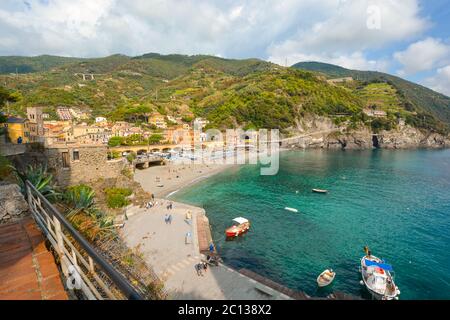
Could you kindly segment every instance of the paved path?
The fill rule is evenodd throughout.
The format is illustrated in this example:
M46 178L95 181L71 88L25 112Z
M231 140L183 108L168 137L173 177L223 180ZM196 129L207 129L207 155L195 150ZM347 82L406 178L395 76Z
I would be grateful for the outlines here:
M164 281L166 290L169 291L171 299L220 299L233 300L240 299L244 300L257 299L290 299L286 296L222 264L217 267L210 267L202 276L198 276L194 266L201 261L202 257L199 250L197 227L197 223L189 223L185 221L186 212L191 210L193 222L197 221L197 216L205 214L203 209L174 202L174 210L167 210L166 205L169 201L165 200L164 205L149 209L136 209L126 222L121 234L130 248L138 248L143 255L145 260L155 271L160 278ZM164 219L165 214L171 212L173 219L171 224L165 224ZM185 236L189 231L192 235L192 242L186 245Z
M68 298L61 282L60 274L53 257L52 253L48 251L45 245L44 239L40 231L37 227L33 219L29 217L18 222L0 226L0 300L67 300Z

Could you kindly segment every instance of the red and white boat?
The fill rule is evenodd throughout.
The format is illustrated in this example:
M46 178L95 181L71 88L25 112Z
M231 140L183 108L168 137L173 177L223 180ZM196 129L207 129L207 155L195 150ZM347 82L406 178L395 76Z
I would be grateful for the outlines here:
M233 225L227 229L226 230L226 236L229 238L237 237L247 232L250 228L250 223L247 219L240 217L233 219Z

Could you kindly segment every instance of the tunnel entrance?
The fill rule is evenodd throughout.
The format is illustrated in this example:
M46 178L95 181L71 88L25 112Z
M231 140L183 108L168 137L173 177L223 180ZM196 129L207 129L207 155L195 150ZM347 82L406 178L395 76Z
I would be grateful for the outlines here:
M379 149L380 148L378 136L377 135L373 135L372 137L373 147L377 149Z

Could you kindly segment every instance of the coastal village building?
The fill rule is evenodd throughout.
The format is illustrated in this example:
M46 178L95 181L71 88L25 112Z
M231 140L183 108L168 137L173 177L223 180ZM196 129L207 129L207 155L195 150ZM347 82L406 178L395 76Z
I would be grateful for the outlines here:
M28 119L13 117L9 117L6 122L0 125L6 129L7 133L6 137L8 142L15 144L28 143L30 142L30 123Z
M112 135L115 136L124 137L128 135L129 129L133 126L129 123L124 121L116 121L111 128Z
M194 126L197 125L198 125L199 128L205 128L209 123L209 121L205 119L201 118L196 118L194 121Z
M79 143L90 144L106 144L111 136L111 131L103 127L95 126L90 126L83 124L85 125L77 125L73 126L73 139Z
M86 145L75 143L69 143L65 144L59 143L46 147L45 154L48 162L48 166L53 172L56 180L60 186L64 187L72 185L94 181L100 178L116 178L128 164L122 159L108 160L107 153L107 146L99 145Z
M90 114L87 112L83 111L78 108L70 108L68 109L73 119L82 120L86 120L90 118Z
M148 120L149 123L154 125L158 128L162 129L166 129L167 127L167 123L165 117L165 116L158 114L154 114L150 116Z
M364 109L363 112L367 115L373 117L379 118L383 118L387 116L387 113L385 111L379 110L368 109Z
M97 124L100 123L107 122L107 119L104 117L97 117L96 116L95 121Z
M37 142L42 141L42 140L44 136L44 118L43 107L28 107L27 110L27 117L29 121L30 135L30 141L33 142Z
M56 111L58 116L60 119L61 120L72 120L72 114L69 109L70 108L64 107L58 107Z

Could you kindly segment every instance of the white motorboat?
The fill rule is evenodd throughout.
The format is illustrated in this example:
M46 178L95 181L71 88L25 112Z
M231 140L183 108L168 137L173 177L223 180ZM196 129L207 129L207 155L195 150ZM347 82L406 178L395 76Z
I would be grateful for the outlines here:
M380 259L370 254L370 253L361 258L361 269L362 281L373 298L379 300L392 300L397 299L400 294L400 291L394 282L394 279L392 274L393 270L392 266L385 263Z
M296 213L298 213L298 210L294 208L286 207L285 206L285 210L290 211Z

